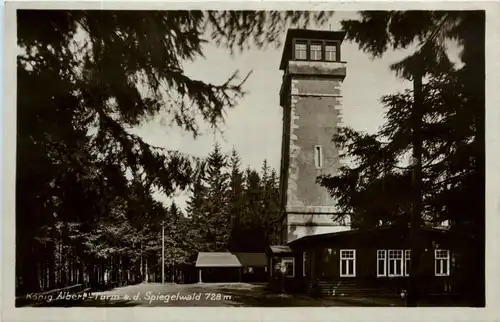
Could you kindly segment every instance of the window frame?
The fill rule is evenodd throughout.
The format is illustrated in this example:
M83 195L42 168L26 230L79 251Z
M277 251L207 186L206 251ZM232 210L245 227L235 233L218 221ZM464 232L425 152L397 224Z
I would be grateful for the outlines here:
M302 266L303 272L303 277L306 277L307 276L306 272L307 252L304 251L303 254L303 268Z
M284 277L290 278L294 278L295 276L295 257L283 257L281 260L282 264L286 264L284 263L288 262L292 263L292 275L286 275L285 273Z
M387 276L390 277L400 277L404 276L404 250L402 249L391 249L387 250L388 265L387 270ZM399 262L400 270L400 274L396 274L397 270L396 270L398 261ZM392 251L392 254L397 254L402 256L399 257L391 258L391 253ZM394 270L393 274L392 272L391 274L391 266ZM395 262L394 263L393 265L391 261Z
M408 276L410 275L411 263L411 251L410 249L406 249L405 251L404 249L404 276Z
M376 268L377 272L377 277L386 277L387 275L387 266L388 261L387 260L387 250L383 249L384 250L377 250L377 264ZM379 263L381 260L384 264L383 265L383 273L380 273L379 270ZM380 254L383 254L383 257L380 257Z
M450 276L450 267L451 257L450 250L446 249L435 249L434 252L434 272L435 276ZM441 265L441 272L439 273L437 272L438 264L437 266L438 261L440 261L446 263L446 273L442 273L444 265ZM446 255L447 256L438 256L439 252L440 253L445 251Z
M315 145L314 148L314 159L315 169L320 170L318 169L323 169L324 161L323 145Z
M293 44L293 60L302 61L308 61L309 59L309 51L308 53L309 45L308 40L304 39L294 39ZM297 44L304 44L305 46L305 58L298 58L297 55Z
M323 61L324 59L323 55L324 51L324 46L325 42L323 41L315 40L311 40L308 47L309 51L310 62L311 61ZM319 59L314 59L313 56L313 52L316 53L320 52L319 53ZM319 50L313 50L313 46L319 46Z
M339 50L338 42L325 41L324 44L324 60L330 62L340 61L338 59L338 48ZM333 52L334 54L334 58L333 60L329 59L327 59L327 52ZM327 51L327 47L333 47L334 49L334 51Z
M339 276L342 277L356 277L356 249L341 249L339 253L340 263L340 267ZM346 266L346 270L347 270L346 274L343 274L342 269L342 265L343 261L346 261L347 265ZM348 266L349 261L353 261L353 272L349 272L349 264ZM344 252L352 252L352 257L346 257L344 256Z
M336 41L321 39L296 38L293 38L292 45L292 60L299 61L325 62L341 62L340 42ZM311 60L311 43L321 43L321 60ZM304 59L297 57L296 52L296 43L306 44L306 58ZM326 60L326 46L330 46L335 47L335 60Z

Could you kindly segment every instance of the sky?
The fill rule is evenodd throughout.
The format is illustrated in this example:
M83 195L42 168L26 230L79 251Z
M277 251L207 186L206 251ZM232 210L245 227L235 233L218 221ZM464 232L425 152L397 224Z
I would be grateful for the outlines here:
M193 78L214 83L223 83L238 69L242 76L253 70L243 89L248 94L240 100L236 108L228 111L225 124L221 127L225 135L215 135L209 130L195 140L190 134L163 124L160 117L132 130L147 142L157 146L181 151L195 156L204 157L208 155L215 142L219 143L224 151L228 152L234 147L239 153L242 159L242 166L259 169L266 158L271 167L279 170L282 130L282 109L279 103L279 93L282 76L279 66L283 48L270 47L266 50L250 50L232 57L227 50L208 44L203 51L205 57L184 66L186 74ZM393 63L405 57L411 51L389 51L380 58L372 59L370 55L361 51L356 43L344 41L341 48L341 57L347 64L347 75L343 84L343 102L342 113L343 125L371 133L375 132L384 123L384 108L380 102L381 97L410 87L411 83L396 77L389 67ZM353 12L336 12L327 26L326 30L341 30L340 20L354 19L358 16ZM176 203L183 208L187 197L183 194L175 197ZM170 201L162 196L157 196L159 200Z

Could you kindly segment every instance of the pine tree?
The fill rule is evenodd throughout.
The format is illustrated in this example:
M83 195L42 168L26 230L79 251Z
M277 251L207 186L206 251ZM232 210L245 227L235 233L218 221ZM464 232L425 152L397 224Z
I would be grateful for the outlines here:
M229 157L229 171L230 169L229 177L228 205L229 225L228 224L229 231L228 249L231 251L237 251L239 247L238 242L240 238L240 234L242 227L242 217L244 212L245 206L243 192L244 192L243 179L243 174L240 168L241 166L241 160L237 151L233 148Z
M228 239L228 228L229 224L228 217L228 177L226 172L227 162L226 156L222 152L219 144L217 142L213 148L207 159L206 183L207 187L207 193L205 201L206 211L206 216L207 242L212 251L216 251L225 250Z
M266 219L266 226L267 236L266 241L269 246L278 244L280 241L280 234L281 216L279 210L279 201L280 197L279 188L279 178L274 168L271 172L266 181L266 184L264 189L265 193L264 202L265 212L267 216Z
M190 190L190 198L187 203L186 211L189 218L189 232L191 236L191 239L194 244L193 251L196 252L208 250L205 243L206 225L206 210L205 203L207 192L207 188L204 183L205 173L205 164L202 163L192 186Z
M262 210L260 211L262 219L262 223L263 229L265 233L265 244L268 245L270 244L270 235L272 230L271 226L272 224L271 217L271 213L272 209L270 209L271 195L272 191L271 192L269 172L270 169L268 165L267 160L264 160L261 169L261 179L260 184L262 204Z
M244 232L241 237L241 247L248 252L261 252L265 251L265 232L263 224L262 209L263 199L262 201L261 179L257 171L247 168L245 171L245 192L244 190L245 209L242 222L243 222Z

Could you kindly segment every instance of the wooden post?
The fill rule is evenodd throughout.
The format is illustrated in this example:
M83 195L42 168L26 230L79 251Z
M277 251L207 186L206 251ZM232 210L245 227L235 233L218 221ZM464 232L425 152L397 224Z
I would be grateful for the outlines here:
M199 271L199 283L202 283L202 268L200 268Z
M162 278L161 283L164 284L165 278L165 238L164 225L164 221L162 221L162 263L161 261L162 269Z

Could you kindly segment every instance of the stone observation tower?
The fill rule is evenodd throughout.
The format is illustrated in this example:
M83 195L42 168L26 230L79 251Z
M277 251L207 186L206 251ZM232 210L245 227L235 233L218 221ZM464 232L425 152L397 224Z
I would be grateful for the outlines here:
M338 152L332 140L340 121L340 109L342 105L341 87L346 74L346 63L341 61L341 46L345 33L336 31L289 29L286 38L280 68L284 72L280 95L280 104L283 108L283 131L280 176L282 226L282 243L287 243L305 236L349 230L347 217L343 222L335 222L333 219L336 213L335 201L325 188L316 183L316 178L323 174L334 174L340 166Z

